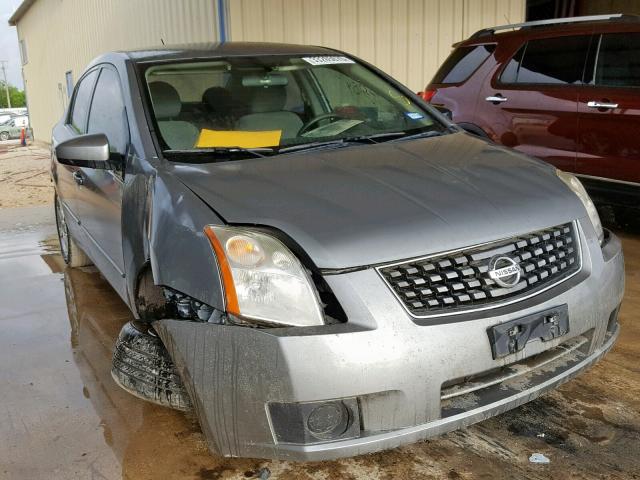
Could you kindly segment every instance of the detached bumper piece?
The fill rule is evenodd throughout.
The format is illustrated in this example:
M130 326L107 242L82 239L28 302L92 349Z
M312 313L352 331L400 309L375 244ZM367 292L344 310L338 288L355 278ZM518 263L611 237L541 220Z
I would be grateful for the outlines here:
M119 386L133 395L156 404L183 411L191 410L191 403L187 392L163 343L153 330L144 324L129 322L122 328L114 349L111 373L114 380Z
M575 337L555 348L513 364L458 382L449 382L441 389L441 418L451 417L475 409L502 402L548 382L562 383L572 377L566 373L583 364L588 357L589 345L592 339L592 330L586 334Z

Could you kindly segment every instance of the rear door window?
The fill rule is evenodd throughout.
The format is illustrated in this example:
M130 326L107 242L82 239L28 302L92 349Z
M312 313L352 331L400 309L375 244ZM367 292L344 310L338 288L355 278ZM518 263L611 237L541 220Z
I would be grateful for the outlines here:
M526 43L513 57L507 64L500 78L501 83L566 85L582 84L583 72L590 41L590 35L584 35L532 40Z
M82 134L86 133L87 119L93 91L98 70L93 70L85 76L82 79L77 85L70 118L70 123L77 133Z
M492 53L495 49L495 45L478 45L480 46L459 47L448 57L434 77L432 83L445 84L459 83L468 79Z
M600 48L597 56L595 80L595 84L599 86L614 87L640 87L640 34L636 33L623 33L618 34L606 34L601 37Z

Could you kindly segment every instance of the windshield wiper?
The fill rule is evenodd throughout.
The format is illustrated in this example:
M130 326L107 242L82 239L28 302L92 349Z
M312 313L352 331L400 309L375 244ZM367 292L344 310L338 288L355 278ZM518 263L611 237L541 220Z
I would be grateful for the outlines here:
M435 130L428 130L413 134L404 131L390 132L349 138L345 138L344 141L349 142L357 142L361 143L365 141L372 143L381 143L381 140L395 141L442 135L442 132Z
M430 130L429 131L412 134L402 131L380 133L376 134L342 138L333 140L313 142L293 145L276 149L269 147L251 148L235 147L219 148L221 147L187 150L175 149L163 151L166 155L187 156L196 156L194 157L206 156L227 157L239 154L249 154L261 158L269 155L309 150L331 147L343 147L352 144L372 143L373 144L381 143L380 140L389 140L394 141L442 135L442 131Z
M419 133L407 135L399 138L395 140L393 140L394 142L415 139L432 137L444 135L444 133L440 131L436 130L427 130L429 131L424 131Z
M379 139L398 137L407 135L407 132L397 131L399 132L391 132L368 135L353 137L340 138L335 140L314 142L305 144L300 144L278 149L278 153L282 153L319 148L335 146L347 146L354 143L368 143L377 144Z
M344 139L336 139L338 140L323 141L306 143L302 144L293 145L288 147L284 147L277 150L277 153L285 153L313 149L326 147L337 146L343 146L347 144Z
M370 143L380 143L379 139L380 140L397 137L403 137L407 135L407 132L401 131L394 132L381 133L369 135L365 135L354 137L348 137L343 139L344 141L349 142L353 142L362 143L366 141Z
M213 148L185 149L172 149L164 151L165 155L186 156L194 156L198 157L203 156L207 156L224 157L235 156L238 154L248 154L258 158L264 157L268 155L276 153L275 149L268 147L253 148L233 147L227 147L223 148L219 147Z

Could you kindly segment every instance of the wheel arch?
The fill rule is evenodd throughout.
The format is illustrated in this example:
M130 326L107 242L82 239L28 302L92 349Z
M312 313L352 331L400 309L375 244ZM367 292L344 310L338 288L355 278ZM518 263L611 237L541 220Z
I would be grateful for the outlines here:
M224 310L223 292L213 251L202 229L208 224L220 224L224 223L206 204L173 175L167 171L155 171L138 176L129 183L123 196L122 230L123 234L123 252L125 259L129 305L137 319L146 315L140 310L139 297L142 291L146 294L152 291L151 282L157 287L168 287L207 304L216 309ZM149 294L154 299L159 300L158 291Z

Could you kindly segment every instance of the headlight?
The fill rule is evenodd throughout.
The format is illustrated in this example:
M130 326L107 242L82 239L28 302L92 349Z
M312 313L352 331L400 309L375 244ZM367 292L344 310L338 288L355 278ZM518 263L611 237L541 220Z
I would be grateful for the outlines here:
M602 225L594 203L577 177L571 174L560 170L556 170L556 174L562 181L568 185L571 190L575 193L582 202L585 207L594 229L598 237L600 244L602 244L604 237L604 233Z
M227 312L238 316L243 319L276 325L307 326L324 324L324 318L315 288L307 272L295 255L277 239L264 233L246 228L208 225L204 230L211 243L217 258L225 293Z

